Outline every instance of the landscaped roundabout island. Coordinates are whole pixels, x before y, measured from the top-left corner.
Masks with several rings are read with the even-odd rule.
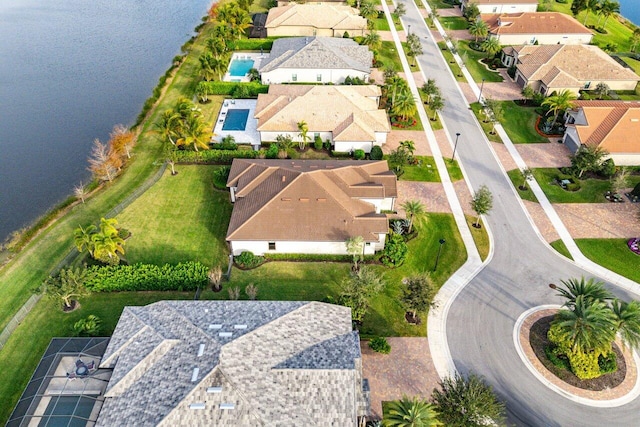
[[[640,335],[640,303],[636,301],[626,302],[615,299],[604,287],[602,283],[582,278],[563,281],[561,286],[549,285],[567,300],[562,306],[548,305],[531,308],[520,316],[516,323],[513,336],[517,351],[528,369],[542,382],[554,391],[579,403],[591,406],[610,407],[626,404],[640,395],[640,385],[638,381],[638,368],[640,360],[636,352]]]

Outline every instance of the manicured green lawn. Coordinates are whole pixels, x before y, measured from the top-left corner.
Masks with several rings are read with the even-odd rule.
[[[503,116],[501,123],[509,137],[513,143],[548,143],[548,139],[538,134],[535,128],[536,121],[539,116],[535,111],[535,107],[518,106],[514,101],[502,101],[500,104],[503,110]]]
[[[480,228],[476,228],[473,226],[475,223],[477,218],[469,215],[465,215],[465,218],[471,232],[474,241],[482,261],[486,260],[488,256],[490,249],[490,240],[483,222],[481,219],[480,224],[483,226]]]
[[[532,191],[528,184],[526,190],[522,190],[520,187],[523,183],[522,177],[519,169],[514,169],[507,172],[508,175],[512,183],[516,189],[518,193],[522,199],[534,202],[538,202],[537,198]]]
[[[444,160],[450,177],[451,181],[455,182],[456,181],[462,180],[463,178],[462,172],[457,161],[456,160],[452,160],[449,158],[445,158]]]
[[[433,9],[440,9],[453,8],[453,5],[445,2],[441,0],[427,0],[427,2],[431,7]],[[422,2],[417,2],[420,3]]]
[[[218,265],[225,268],[228,258],[228,251],[225,238],[231,212],[231,205],[228,192],[216,190],[213,186],[214,174],[220,167],[214,166],[176,165],[178,175],[172,176],[168,167],[162,179],[116,217],[120,225],[133,233],[127,241],[126,248],[126,259],[132,263],[139,262],[157,264],[169,263],[173,264],[193,260],[199,261],[208,266]]]
[[[481,104],[477,102],[470,104],[472,110],[476,117],[489,141],[496,142],[502,142],[502,141],[497,133],[492,133],[493,127],[492,123],[484,121],[485,117]]]
[[[465,63],[475,82],[480,83],[483,79],[487,82],[502,82],[503,80],[502,76],[496,71],[488,69],[483,63],[478,62],[486,57],[485,53],[474,50],[469,47],[469,40],[460,40],[458,43],[459,54]]]
[[[391,68],[398,73],[403,71],[401,63],[394,42],[390,41],[383,41],[380,48],[378,52],[378,60],[384,64],[384,66],[378,67],[382,70],[387,67]]]
[[[466,19],[462,17],[440,17],[439,20],[445,30],[464,30],[468,28],[468,23]]]
[[[434,112],[426,102],[427,98],[421,90],[419,90],[419,95],[425,109],[426,114],[429,119],[429,124],[433,131],[443,129],[443,126],[438,115]],[[435,121],[433,119],[435,115]]]
[[[557,240],[549,244],[557,251],[557,252],[566,257],[570,259],[574,259],[573,258],[562,240]]]
[[[640,73],[640,61],[637,60],[633,58],[624,56],[620,56],[621,59],[631,67],[636,74]]]
[[[390,31],[390,27],[388,22],[383,13],[382,16],[373,20],[374,28],[377,31]]]
[[[434,182],[440,182],[440,178],[433,157],[429,156],[416,156],[419,163],[418,165],[412,165],[404,166],[404,173],[398,179],[402,181],[411,181]]]
[[[636,282],[640,283],[640,257],[629,250],[626,239],[575,239],[576,243],[583,254],[593,261],[615,272]]]
[[[548,198],[552,203],[605,203],[604,193],[610,189],[610,184],[609,180],[603,179],[584,179],[580,180],[581,189],[574,192],[567,191],[555,183],[555,179],[559,172],[557,168],[540,168],[532,170],[533,174]],[[629,180],[629,186],[633,188],[640,180],[640,176],[631,176]]]
[[[448,48],[446,48],[446,43],[443,41],[439,41],[438,44],[444,57],[448,64],[454,76],[457,81],[464,82],[465,79],[458,64],[456,62],[453,56]]]

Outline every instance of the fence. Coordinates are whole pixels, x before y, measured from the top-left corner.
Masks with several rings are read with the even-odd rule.
[[[41,295],[32,295],[13,317],[9,322],[0,335],[0,351],[4,346],[13,332],[20,324],[26,317],[31,310],[41,298]]]

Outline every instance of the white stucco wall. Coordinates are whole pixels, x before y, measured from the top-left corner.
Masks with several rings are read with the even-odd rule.
[[[267,28],[267,37],[294,36],[316,36],[333,37],[335,32],[331,29],[321,29],[315,28],[311,26],[280,26],[276,28]],[[342,31],[339,36],[341,37],[344,31]],[[350,36],[354,35],[349,31]]]
[[[366,153],[370,153],[371,149],[374,144],[374,141],[335,141],[334,144],[334,150],[340,152],[348,152],[354,150],[361,149]]]
[[[537,10],[537,4],[521,4],[517,5],[511,4],[494,4],[490,5],[478,5],[479,12],[483,14],[504,13],[534,12],[538,11]],[[472,0],[468,3],[473,3]]]
[[[614,154],[610,155],[616,165],[621,166],[636,166],[640,165],[640,154],[636,153],[629,153],[627,154],[621,153],[619,154]]]
[[[377,199],[361,198],[360,200],[370,203],[374,205],[376,209],[376,213],[380,213],[381,210],[388,211],[393,210],[395,198],[388,197],[383,199]]]
[[[566,44],[589,44],[593,38],[593,34],[502,34],[498,36],[492,34],[491,37],[498,37],[499,41],[501,45],[508,45],[533,44],[537,41],[539,45]]]
[[[388,133],[386,132],[375,132],[376,141],[376,145],[380,145],[380,146],[385,144],[387,139]]]
[[[256,255],[263,255],[266,253],[296,253],[319,254],[326,254],[347,255],[346,242],[315,242],[283,241],[276,241],[276,250],[269,250],[269,241],[230,241],[231,249],[234,256],[238,255],[244,251],[250,251]],[[365,245],[364,251],[366,255],[374,254],[376,250],[382,250],[386,236],[382,234],[378,242]]]
[[[260,140],[263,142],[270,142],[275,141],[277,136],[282,135],[289,136],[296,142],[300,140],[299,133],[298,131],[294,132],[270,132],[260,132]],[[314,141],[316,132],[317,134],[318,132],[323,142],[327,140],[332,141],[332,132],[325,132],[327,131],[320,132],[309,129],[308,134],[309,138],[309,142],[311,145]],[[299,120],[305,120],[302,116]]]
[[[290,83],[294,81],[292,76],[296,76],[296,82],[305,83],[332,83],[336,84],[343,83],[346,77],[357,77],[368,82],[369,73],[364,72],[352,69],[286,69],[280,68],[269,72],[261,73],[261,79],[263,84],[285,83]],[[320,80],[317,79],[320,74]]]

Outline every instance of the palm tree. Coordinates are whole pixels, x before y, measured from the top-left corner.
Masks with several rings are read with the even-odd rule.
[[[599,17],[598,21],[596,25],[597,27],[600,25],[600,21],[603,16],[606,17],[602,27],[605,27],[607,21],[610,16],[616,13],[620,13],[620,4],[616,1],[607,0],[603,0],[600,4],[597,10]]]
[[[161,114],[159,122],[155,123],[156,129],[161,133],[164,138],[173,145],[175,145],[175,140],[172,138],[179,134],[181,122],[181,116],[172,109],[167,109]]]
[[[423,85],[420,90],[422,91],[427,98],[427,103],[429,103],[434,95],[438,95],[440,91],[436,84],[435,79],[427,79],[427,82],[423,84]]]
[[[440,111],[442,111],[445,105],[444,99],[439,95],[435,95],[432,99],[430,103],[430,108],[434,111],[434,115],[432,119],[432,121],[436,121],[437,113]]]
[[[559,292],[557,295],[565,298],[566,300],[563,306],[569,308],[574,308],[577,296],[583,296],[587,302],[592,302],[597,301],[604,302],[612,298],[612,294],[607,290],[605,288],[603,283],[592,278],[587,280],[583,277],[580,279],[570,279],[566,281],[561,281],[564,288],[552,284],[548,285],[553,289]]]
[[[413,117],[417,112],[417,108],[415,100],[413,96],[410,91],[402,91],[397,95],[396,99],[391,108],[392,113],[396,115],[401,117],[403,121],[406,121],[409,117]]]
[[[501,50],[500,44],[497,38],[492,37],[488,37],[483,41],[481,45],[481,49],[487,53],[487,58],[494,56]]]
[[[608,351],[611,346],[611,342],[615,339],[616,331],[616,316],[603,301],[591,301],[583,295],[578,295],[575,300],[575,304],[571,310],[563,309],[558,312],[552,324],[558,328],[559,335],[570,344],[572,351],[586,353],[593,351]]]
[[[413,224],[415,219],[419,219],[425,216],[426,212],[424,206],[420,201],[416,200],[409,200],[404,203],[401,206],[409,216],[409,224],[408,233],[411,233]]]
[[[617,330],[620,337],[624,345],[628,346],[632,349],[636,349],[640,348],[640,302],[638,301],[624,302],[617,299],[613,301],[612,310],[616,318]]]
[[[586,26],[586,22],[590,12],[597,12],[601,0],[586,0],[583,2],[579,2],[583,4],[582,9],[586,11],[585,16],[583,24],[584,25]]]
[[[209,50],[215,58],[219,58],[227,52],[228,48],[226,43],[224,39],[220,36],[213,36],[208,38],[206,43]]]
[[[392,95],[391,105],[393,106],[395,103],[397,93],[407,90],[407,84],[405,80],[398,76],[394,75],[386,79],[385,83],[387,90],[387,98],[390,91]]]
[[[228,27],[228,31],[232,38],[240,38],[244,32],[251,24],[251,18],[248,12],[240,7],[237,2],[233,1],[226,3],[218,9],[217,20]]]
[[[91,256],[93,256],[94,247],[92,239],[92,235],[96,233],[97,229],[96,225],[90,225],[85,228],[81,226],[74,230],[74,243],[78,251],[81,252],[86,248]]]
[[[415,145],[414,141],[410,140],[404,140],[399,143],[399,146],[406,150],[409,154],[411,157],[414,153],[415,149]]]
[[[308,135],[308,127],[307,123],[303,120],[297,123],[297,128],[299,132],[299,135],[301,139],[299,142],[299,146],[300,150],[303,150],[308,142],[310,138]]]
[[[200,73],[205,81],[210,81],[214,79],[217,73],[212,66],[217,60],[210,51],[205,51],[199,58],[199,60],[201,67]]]
[[[209,142],[212,136],[211,131],[207,124],[203,121],[201,117],[196,115],[192,115],[186,119],[182,137],[176,141],[176,146],[193,146],[193,149],[197,152],[201,148],[205,150],[209,149]]]
[[[468,30],[471,35],[475,37],[475,43],[477,44],[479,38],[483,38],[487,37],[489,28],[485,21],[480,20],[476,20],[469,26]]]
[[[117,233],[111,234],[97,233],[92,236],[92,240],[94,247],[94,258],[100,261],[113,265],[117,265],[119,261],[118,253],[124,255],[124,249],[123,247],[124,241]]]
[[[573,102],[576,98],[576,95],[568,89],[565,89],[555,95],[550,96],[545,99],[542,103],[543,106],[549,106],[549,113],[555,113],[554,119],[554,123],[556,122],[560,112],[571,108],[574,106]]]
[[[409,398],[404,395],[401,400],[389,402],[387,406],[387,413],[384,418],[383,422],[383,426],[388,427],[433,427],[443,425],[437,418],[437,414],[431,404],[426,401],[422,400],[417,397]]]
[[[376,31],[375,30],[371,30],[364,38],[363,40],[363,44],[367,46],[373,51],[378,51],[382,45],[382,42],[380,34]]]
[[[373,2],[368,0],[362,0],[360,7],[360,15],[369,21],[372,21],[378,17],[378,12]]]

